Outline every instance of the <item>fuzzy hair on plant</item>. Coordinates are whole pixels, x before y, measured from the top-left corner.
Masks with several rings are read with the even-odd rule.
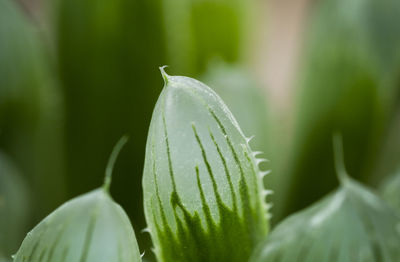
[[[251,150],[249,144],[250,139],[244,136],[236,120],[219,96],[206,85],[194,79],[181,76],[168,76],[162,66],[161,70],[165,84],[154,110],[150,126],[147,143],[143,181],[145,213],[149,231],[153,241],[157,258],[159,262],[200,261],[247,261],[253,249],[268,232],[268,206],[263,199],[270,191],[264,190],[262,179],[267,172],[260,172],[258,164],[265,160],[256,158],[257,152]]]

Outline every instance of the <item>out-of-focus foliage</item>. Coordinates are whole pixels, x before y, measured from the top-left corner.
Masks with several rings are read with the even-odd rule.
[[[262,175],[257,166],[258,162],[248,144],[248,140],[243,134],[232,114],[219,96],[208,87],[200,82],[191,78],[179,76],[168,76],[164,71],[165,86],[155,107],[148,136],[143,183],[146,219],[155,247],[155,252],[159,261],[167,262],[188,261],[246,261],[257,243],[265,236],[268,230],[266,208],[263,198],[263,186],[261,180]]]
[[[384,202],[368,189],[355,181],[346,177],[338,190],[306,209],[289,217],[274,229],[263,244],[259,246],[252,257],[251,262],[272,262],[276,261],[285,262],[299,261],[308,262],[332,261],[351,262],[361,261],[380,262],[400,261],[400,219]]]
[[[283,165],[274,170],[278,173],[274,182],[276,212],[278,219],[308,205],[332,189],[336,184],[331,163],[332,154],[330,148],[331,135],[336,130],[340,130],[345,138],[346,150],[346,161],[349,165],[349,171],[357,178],[364,182],[370,179],[388,122],[393,114],[393,104],[400,85],[400,29],[399,25],[400,2],[395,0],[374,1],[370,0],[323,0],[315,3],[309,23],[309,32],[306,36],[305,52],[302,58],[301,71],[295,115],[296,122],[293,134],[294,141],[288,161],[280,161]]]
[[[206,72],[201,79],[217,93],[227,105],[239,123],[245,134],[249,136],[254,136],[250,143],[252,149],[258,151],[268,154],[270,150],[269,131],[270,116],[267,112],[267,104],[266,97],[252,74],[242,67],[235,65],[231,65],[224,63],[212,63],[208,68]]]
[[[18,166],[27,179],[32,188],[32,192],[35,199],[35,214],[40,216],[52,209],[63,199],[64,189],[62,157],[63,153],[60,135],[61,129],[60,112],[60,97],[53,80],[53,74],[49,68],[49,60],[37,30],[18,8],[16,1],[6,0],[0,0],[0,37],[1,41],[0,48],[0,147],[7,153],[13,156]]]
[[[398,101],[397,106],[397,112],[394,117],[390,124],[389,130],[386,135],[378,160],[378,164],[374,173],[378,175],[373,180],[374,184],[382,184],[382,177],[379,175],[383,175],[387,176],[399,172],[400,148],[400,104]]]
[[[11,256],[17,249],[26,232],[29,219],[30,210],[28,190],[25,182],[9,158],[4,153],[0,152],[0,262],[3,254],[5,260],[5,257],[11,258]]]
[[[196,75],[199,73],[204,72],[210,60],[218,58],[230,63],[236,62],[242,58],[248,47],[248,43],[252,30],[252,20],[254,17],[253,11],[256,1],[238,0],[162,0],[163,12],[164,19],[163,22],[166,34],[167,56],[167,61],[173,71],[185,75]]]
[[[398,173],[396,174],[391,177],[387,179],[381,188],[381,191],[383,199],[396,211],[400,214],[400,172],[396,172]]]
[[[89,190],[101,181],[101,172],[108,156],[109,149],[117,138],[126,133],[133,139],[126,149],[128,153],[121,157],[121,164],[117,168],[121,175],[115,179],[113,188],[115,198],[123,205],[140,229],[145,227],[143,212],[138,212],[142,207],[140,182],[143,165],[145,142],[152,109],[162,82],[158,75],[158,65],[164,63],[164,43],[161,22],[161,8],[158,0],[141,1],[137,0],[61,0],[58,6],[58,49],[59,65],[66,110],[66,157],[68,177],[67,185],[69,195],[73,196]]]

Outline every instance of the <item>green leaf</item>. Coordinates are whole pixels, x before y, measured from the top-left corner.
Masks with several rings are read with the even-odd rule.
[[[119,261],[124,262],[137,262],[141,261],[140,253],[134,232],[128,217],[122,208],[112,200],[109,194],[108,189],[111,179],[111,170],[117,155],[122,146],[126,142],[126,138],[122,138],[116,146],[110,158],[103,188],[98,189],[78,197],[67,202],[52,213],[41,222],[27,235],[14,259],[15,262],[20,262],[24,261],[35,262],[43,261],[54,262],[70,261],[101,262]]]
[[[168,76],[162,69],[165,85],[153,112],[147,143],[143,183],[146,220],[155,246],[155,252],[159,260],[164,262],[175,261],[246,261],[255,245],[266,235],[268,229],[265,204],[263,198],[262,175],[257,165],[260,160],[256,159],[248,144],[249,139],[244,136],[239,126],[227,107],[215,92],[197,80],[180,76]]]
[[[277,261],[284,262],[300,261],[307,262],[339,261],[344,262],[364,261],[378,262],[400,261],[400,218],[377,196],[370,190],[349,177],[346,173],[341,157],[336,157],[336,165],[341,185],[337,190],[310,207],[289,217],[276,227],[265,241],[255,251],[250,261],[255,262]],[[341,153],[340,147],[336,152]]]

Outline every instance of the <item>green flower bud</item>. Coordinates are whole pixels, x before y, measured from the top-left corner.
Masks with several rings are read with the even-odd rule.
[[[141,261],[140,254],[133,229],[128,217],[121,207],[112,200],[108,192],[108,188],[110,184],[112,167],[119,150],[126,141],[126,139],[119,141],[110,159],[104,187],[93,191],[71,200],[64,204],[52,213],[41,222],[27,235],[14,259],[15,262],[38,262],[42,261],[53,262],[108,262],[112,261],[131,262]]]
[[[155,107],[150,127],[147,144],[143,182],[146,220],[155,246],[155,252],[159,261],[246,261],[255,245],[265,236],[268,230],[266,207],[262,197],[267,191],[263,191],[262,177],[265,173],[260,172],[257,164],[262,160],[256,159],[248,144],[250,139],[246,138],[229,110],[216,93],[199,81],[187,77],[167,75],[161,68],[165,82],[165,86]]]
[[[277,261],[284,262],[301,261],[305,262],[318,261],[347,261],[352,262],[356,261],[387,262],[400,260],[400,219],[383,201],[367,188],[346,175],[343,164],[337,163],[341,185],[338,190],[310,207],[289,217],[274,229],[262,245],[258,247],[251,258],[250,262],[269,262]]]

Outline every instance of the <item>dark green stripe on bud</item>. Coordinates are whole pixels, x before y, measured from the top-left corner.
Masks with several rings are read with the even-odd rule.
[[[266,208],[263,198],[262,174],[257,165],[260,160],[256,159],[248,144],[249,140],[244,136],[232,114],[217,94],[201,82],[187,77],[169,76],[162,70],[165,86],[155,107],[148,136],[143,183],[146,219],[155,247],[155,251],[159,261],[246,261],[254,247],[268,231]]]
[[[101,188],[88,193],[67,202],[52,213],[41,222],[28,234],[14,258],[14,262],[69,262],[73,261],[80,262],[137,262],[141,261],[140,253],[134,232],[128,217],[121,207],[113,201],[108,192],[108,188],[111,180],[111,170],[118,152],[126,141],[124,136],[116,146],[110,158],[107,170],[108,170],[105,181],[105,185]]]

